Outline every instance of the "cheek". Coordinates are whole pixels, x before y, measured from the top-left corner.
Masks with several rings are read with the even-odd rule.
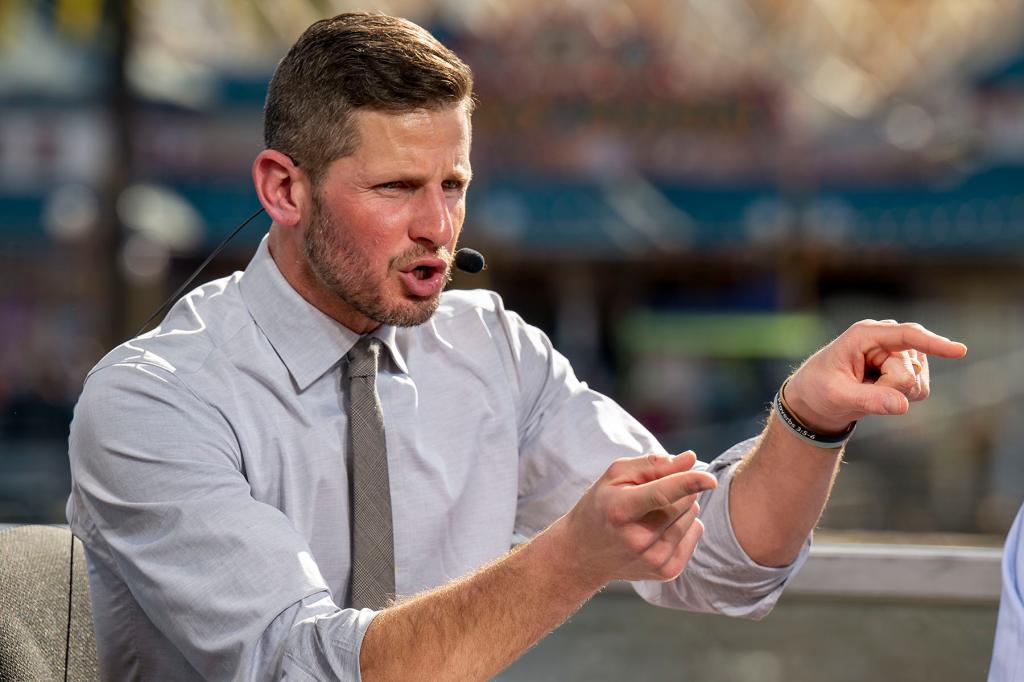
[[[408,207],[385,201],[362,207],[354,223],[363,238],[364,242],[370,243],[379,248],[389,248],[402,241],[407,235],[412,213]]]
[[[463,226],[466,212],[466,205],[464,200],[459,202],[456,206],[452,208],[450,214],[452,218],[453,227],[454,234],[453,241],[457,238],[460,233]]]
[[[352,210],[339,212],[334,224],[339,236],[339,242],[345,245],[349,251],[363,259],[374,261],[385,258],[388,251],[394,247],[395,231],[386,221],[381,219],[381,213],[366,209],[357,211]]]
[[[382,236],[377,233],[364,233],[356,235],[349,235],[345,242],[345,252],[343,257],[351,267],[360,269],[369,275],[378,276],[388,269],[390,247]]]

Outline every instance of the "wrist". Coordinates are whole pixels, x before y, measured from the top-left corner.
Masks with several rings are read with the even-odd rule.
[[[778,395],[783,407],[798,424],[809,431],[830,438],[839,436],[852,430],[855,421],[830,419],[817,413],[802,397],[802,392],[792,390],[791,383],[793,377],[789,377],[783,383],[779,390]]]
[[[599,569],[599,562],[590,561],[589,553],[580,549],[588,545],[574,530],[574,524],[579,520],[574,518],[574,508],[536,536],[531,544],[538,544],[537,550],[543,552],[545,564],[555,573],[560,574],[567,584],[572,584],[589,594],[597,593],[615,577],[603,574]]]
[[[798,417],[784,397],[785,389],[790,379],[786,379],[773,401],[772,411],[782,424],[786,426],[791,434],[805,442],[820,448],[829,449],[841,449],[846,443],[856,426],[856,421],[848,422],[842,430],[836,431],[829,431],[819,430],[812,425],[807,424]]]

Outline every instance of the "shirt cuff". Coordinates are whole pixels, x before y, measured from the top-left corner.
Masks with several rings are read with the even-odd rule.
[[[282,659],[280,680],[315,680],[336,679],[360,681],[361,677],[359,658],[362,642],[369,625],[379,612],[368,609],[340,609],[326,593],[321,593],[307,598],[298,603],[296,613],[281,616],[293,618]]]
[[[702,495],[700,518],[705,526],[705,531],[687,567],[679,578],[668,582],[646,581],[633,583],[634,588],[646,601],[662,606],[757,619],[763,618],[773,608],[789,578],[796,573],[807,557],[811,542],[810,534],[797,558],[786,567],[768,567],[757,563],[743,549],[734,533],[729,513],[729,495],[733,473],[743,457],[755,447],[759,439],[755,437],[735,445],[710,463],[706,469],[718,479],[719,487]]]

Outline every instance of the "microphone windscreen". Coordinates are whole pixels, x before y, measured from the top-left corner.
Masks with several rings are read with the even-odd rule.
[[[465,272],[472,274],[478,273],[486,267],[485,259],[481,253],[473,249],[467,248],[461,248],[456,251],[455,256],[454,263],[457,268]]]

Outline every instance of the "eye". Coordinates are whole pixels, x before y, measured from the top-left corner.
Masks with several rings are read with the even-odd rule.
[[[381,183],[375,186],[376,189],[391,190],[403,189],[409,185],[405,182],[401,181],[393,181],[389,182]]]
[[[463,191],[466,186],[466,182],[461,180],[447,180],[443,182],[443,188],[447,191]]]

